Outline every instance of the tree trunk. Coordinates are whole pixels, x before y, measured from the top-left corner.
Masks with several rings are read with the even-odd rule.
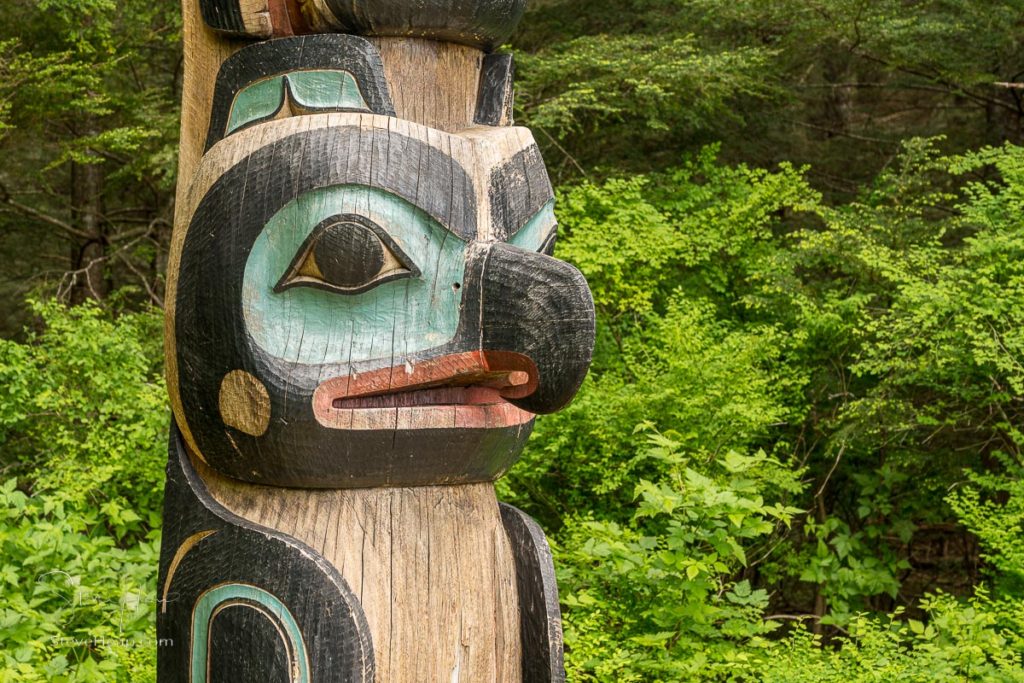
[[[97,157],[97,163],[71,163],[71,223],[74,228],[89,237],[71,247],[69,300],[73,305],[89,299],[101,300],[106,297],[112,286],[106,273],[109,245],[107,227],[104,222],[103,196],[105,180],[105,172],[102,160]],[[92,125],[87,134],[95,132]]]

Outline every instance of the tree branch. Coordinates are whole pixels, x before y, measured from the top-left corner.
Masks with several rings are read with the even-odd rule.
[[[85,240],[93,239],[93,236],[75,228],[74,226],[67,222],[19,202],[12,197],[5,187],[0,184],[0,201],[7,207],[7,211],[29,217],[58,228],[70,235]]]

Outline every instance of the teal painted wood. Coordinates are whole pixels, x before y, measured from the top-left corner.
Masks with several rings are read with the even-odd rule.
[[[382,190],[364,186],[346,185],[313,190],[292,201],[271,218],[254,244],[245,266],[242,307],[247,330],[255,343],[267,354],[291,362],[318,365],[329,359],[349,363],[379,359],[388,366],[394,358],[437,347],[454,340],[458,327],[467,244],[431,217],[403,199]],[[275,293],[274,288],[288,270],[311,232],[324,220],[340,214],[358,214],[374,221],[409,256],[420,275],[387,282],[359,294],[346,294],[309,287],[295,287]]]
[[[285,644],[291,660],[292,683],[309,683],[310,679],[308,655],[300,629],[292,614],[277,597],[266,591],[248,584],[225,584],[210,589],[201,596],[194,608],[192,626],[191,683],[207,683],[208,651],[210,628],[216,615],[214,610],[233,603],[248,606],[251,602],[261,606],[271,614],[288,640]]]
[[[545,244],[557,226],[557,222],[554,212],[554,200],[550,200],[521,228],[508,240],[509,243],[528,251],[539,251]]]
[[[301,71],[289,74],[285,77],[294,100],[306,110],[355,109],[369,110],[356,81],[350,73],[344,71],[324,70],[315,70],[311,71]]]
[[[276,77],[254,83],[238,93],[232,105],[227,132],[234,132],[247,124],[271,117],[282,107],[284,95],[283,77]]]
[[[229,134],[253,123],[272,118],[284,107],[286,96],[290,98],[292,104],[305,113],[333,111],[370,111],[355,79],[349,72],[337,70],[312,70],[296,72],[259,81],[244,88],[236,96],[232,104],[227,130]]]
[[[373,44],[357,36],[333,34],[316,34],[283,38],[253,43],[243,48],[224,61],[218,73],[205,146],[206,151],[227,135],[233,107],[240,93],[253,85],[296,75],[289,88],[298,82],[298,90],[304,90],[305,74],[320,72],[345,73],[352,77],[365,104],[353,109],[388,116],[396,115],[387,85],[379,52]],[[260,99],[268,98],[273,107],[263,104],[268,117],[275,112],[283,100],[276,97],[275,88],[270,88]],[[341,110],[350,109],[343,104],[352,102],[348,86],[339,87],[337,103]],[[280,93],[283,97],[285,82],[281,81]],[[266,116],[241,127],[266,120]]]

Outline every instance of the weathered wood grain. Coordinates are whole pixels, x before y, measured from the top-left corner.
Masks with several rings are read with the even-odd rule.
[[[526,0],[421,0],[415,3],[404,0],[363,0],[359,2],[344,0],[305,0],[304,8],[317,30],[334,30],[362,35],[410,38],[425,38],[446,43],[462,44],[490,51],[506,41],[518,24],[526,8]]]
[[[490,170],[489,187],[491,218],[495,238],[501,241],[507,241],[554,198],[553,190],[537,145],[528,145]]]
[[[521,617],[520,625],[522,656],[522,681],[532,683],[561,683],[565,681],[564,652],[561,617],[552,554],[543,532],[534,520],[518,509],[501,503],[501,517],[511,545],[516,564],[517,586]]]
[[[546,414],[562,409],[572,400],[581,385],[591,361],[595,331],[595,322],[593,301],[585,279],[575,268],[546,255],[499,242],[488,245],[484,256],[473,262],[476,267],[467,270],[467,290],[479,296],[481,350],[513,350],[531,359],[537,368],[538,388],[526,397],[508,399],[510,403],[535,414]]]
[[[358,597],[370,626],[377,670],[375,680],[384,683],[403,681],[502,682],[521,681],[520,631],[515,562],[491,484],[322,491],[274,488],[241,484],[204,468],[200,470],[215,499],[252,523],[276,529],[309,545],[336,567]]]
[[[535,412],[554,411],[574,394],[589,362],[594,314],[584,280],[574,268],[521,247],[470,246],[473,236],[517,234],[533,210],[547,206],[552,194],[531,139],[516,129],[482,129],[471,137],[453,136],[409,124],[396,127],[388,117],[330,113],[267,123],[255,130],[227,138],[211,150],[181,212],[172,258],[168,341],[169,381],[176,415],[197,455],[232,476],[259,483],[307,487],[409,485],[492,480],[508,468],[529,432],[529,422],[508,411],[466,406],[333,413],[330,419],[316,413],[315,393],[325,381],[389,369],[386,391],[433,359],[474,351],[517,353],[532,362],[499,370],[538,373],[533,398],[505,395],[521,408]],[[385,283],[365,294],[373,309],[357,297],[284,300],[304,327],[302,339],[315,354],[306,358],[284,338],[276,352],[267,333],[284,319],[242,307],[253,246],[281,208],[319,187],[351,184],[384,189],[430,215],[455,267],[448,280],[435,279],[439,262],[432,258],[417,264],[423,245],[402,247],[425,277]],[[259,436],[225,429],[214,401],[223,376],[237,369],[260,377],[270,396],[271,426]],[[359,324],[363,341],[339,337],[338,356],[330,352],[330,334],[354,334],[348,320],[362,320],[360,311],[390,311],[380,337],[371,335],[364,321]],[[304,241],[298,233],[279,272],[268,273],[265,281],[268,293],[294,265]],[[417,329],[436,329],[448,314],[452,325],[435,346],[416,339]],[[452,310],[409,306],[422,288],[424,305],[449,296],[458,303]],[[287,219],[288,229],[316,229],[321,213]],[[338,214],[320,197],[309,205],[329,217]],[[297,158],[312,162],[278,169],[274,161]],[[391,309],[389,288],[401,293],[401,306]],[[323,344],[317,341],[315,320],[324,319]],[[475,207],[477,195],[491,198],[485,211]],[[527,199],[498,199],[501,192],[515,192]],[[566,342],[578,346],[577,355],[560,352]],[[347,155],[344,164],[319,161],[339,157],[338,150]],[[541,231],[531,249],[541,248]],[[478,375],[496,372],[483,366]]]
[[[211,113],[211,104],[220,66],[225,59],[247,43],[219,35],[203,21],[199,0],[182,0],[183,16],[183,73],[181,111],[181,127],[178,163],[178,177],[176,199],[178,207],[191,184],[193,175],[203,154]]]
[[[199,0],[201,14],[206,26],[220,34],[228,37],[255,38],[265,39],[274,36],[287,36],[306,33],[310,30],[308,23],[301,9],[301,0]]]
[[[494,126],[511,126],[513,122],[514,84],[514,62],[511,54],[493,54],[485,56],[481,69],[474,122],[481,125]]]
[[[484,53],[476,48],[458,44],[414,38],[374,37],[369,39],[380,51],[388,84],[394,100],[396,117],[447,132],[457,132],[475,125],[476,104]]]

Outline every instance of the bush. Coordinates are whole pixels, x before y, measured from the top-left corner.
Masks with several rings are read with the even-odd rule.
[[[0,639],[7,645],[0,660],[0,681],[142,681],[155,679],[155,584],[158,565],[160,515],[168,422],[164,384],[159,371],[161,317],[157,311],[115,316],[91,304],[70,308],[51,302],[32,305],[41,327],[24,342],[0,341],[0,453],[9,478],[0,489]]]

